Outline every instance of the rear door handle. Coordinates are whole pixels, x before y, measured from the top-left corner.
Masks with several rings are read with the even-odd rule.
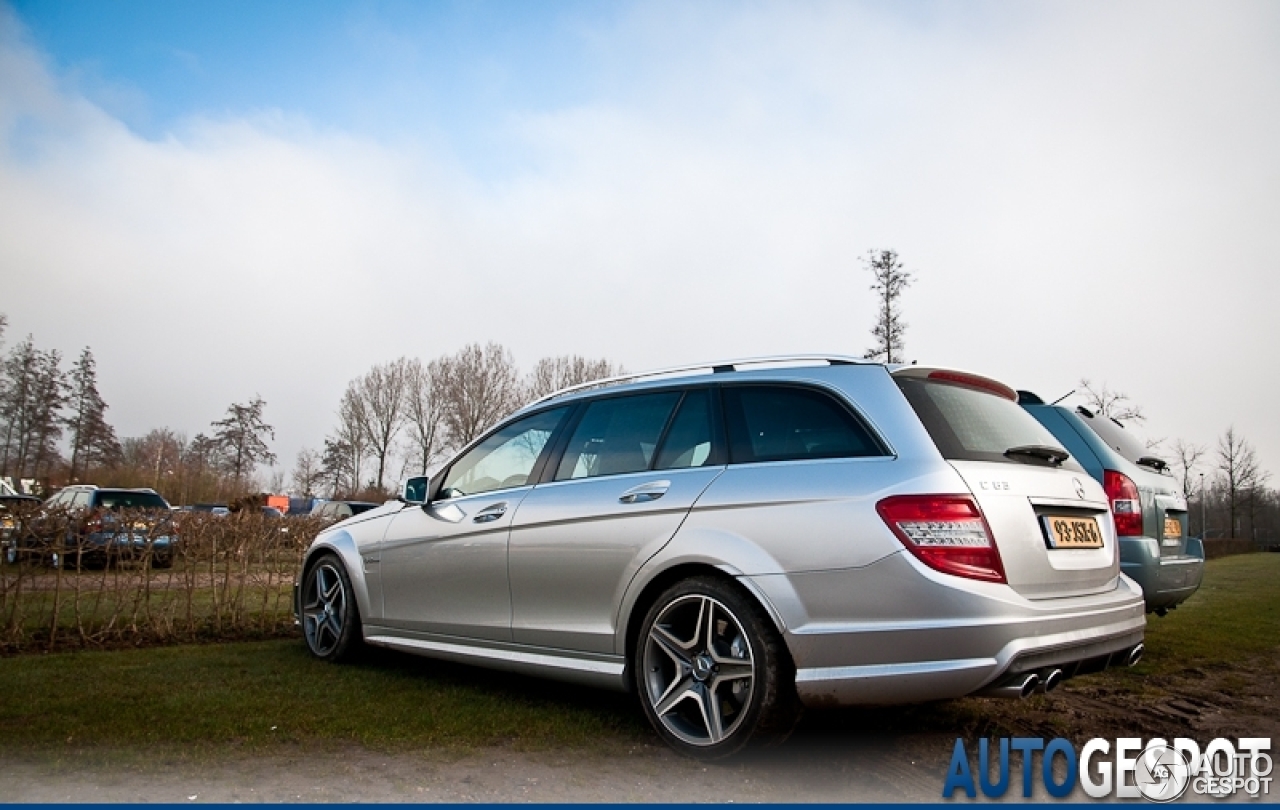
[[[476,514],[473,518],[473,522],[480,523],[491,522],[503,516],[507,509],[507,504],[503,502],[487,507]]]
[[[618,499],[621,503],[628,504],[646,502],[658,499],[666,493],[672,483],[667,480],[661,480],[642,484],[626,491]]]

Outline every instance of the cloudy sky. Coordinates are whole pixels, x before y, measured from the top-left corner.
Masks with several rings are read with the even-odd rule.
[[[478,340],[505,343],[526,369],[541,356],[581,352],[640,369],[724,357],[808,351],[860,354],[869,346],[874,304],[859,256],[894,248],[918,279],[903,298],[910,359],[974,369],[1056,399],[1086,377],[1126,392],[1146,410],[1148,434],[1209,444],[1233,424],[1280,477],[1280,317],[1280,5],[1274,2],[714,3],[131,2],[0,0],[0,311],[9,317],[8,346],[27,335],[68,355],[93,347],[111,420],[124,437],[164,425],[194,435],[234,402],[262,394],[285,470],[300,448],[320,446],[347,380],[403,353],[429,359]]]

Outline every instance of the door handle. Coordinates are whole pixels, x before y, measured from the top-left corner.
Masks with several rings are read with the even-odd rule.
[[[618,498],[619,502],[626,504],[640,503],[655,500],[663,496],[670,487],[671,482],[667,480],[662,480],[642,484],[626,491]]]
[[[477,513],[473,518],[473,522],[480,523],[490,522],[496,520],[504,515],[507,509],[507,504],[504,502],[489,506]]]

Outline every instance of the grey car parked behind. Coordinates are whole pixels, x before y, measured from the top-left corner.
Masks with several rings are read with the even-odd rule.
[[[1201,541],[1187,536],[1187,504],[1166,464],[1117,421],[1084,408],[1047,405],[1032,392],[1019,391],[1019,401],[1028,412],[1044,425],[1104,488],[1110,501],[1119,542],[1122,571],[1142,586],[1147,610],[1162,616],[1195,593],[1202,580],[1205,554]]]

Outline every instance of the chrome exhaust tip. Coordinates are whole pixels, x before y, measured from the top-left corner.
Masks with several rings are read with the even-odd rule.
[[[1060,669],[1052,669],[1044,678],[1040,688],[1041,691],[1047,694],[1055,690],[1065,679],[1065,673]]]
[[[1024,699],[1035,693],[1040,683],[1040,676],[1035,673],[1023,673],[1011,677],[998,685],[987,688],[978,693],[983,696],[1007,699]]]
[[[1129,652],[1126,659],[1126,666],[1132,667],[1141,661],[1145,650],[1145,647],[1143,643],[1137,643]]]

